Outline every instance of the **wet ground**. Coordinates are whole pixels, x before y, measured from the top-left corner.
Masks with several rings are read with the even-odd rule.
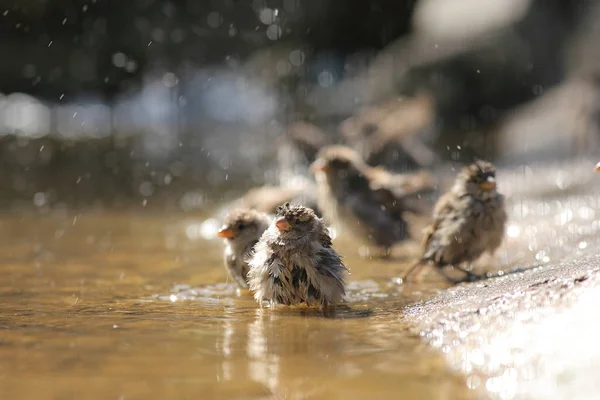
[[[590,161],[548,168],[532,167],[501,171],[500,186],[509,197],[510,222],[507,240],[495,258],[482,259],[478,268],[495,271],[525,270],[489,280],[449,288],[437,274],[428,274],[423,282],[403,286],[397,279],[415,253],[414,245],[395,250],[395,260],[364,259],[359,245],[340,236],[334,243],[352,270],[347,301],[333,316],[306,309],[261,310],[247,293],[238,292],[223,272],[220,241],[208,240],[215,225],[200,215],[177,213],[166,215],[155,210],[128,212],[74,211],[21,211],[0,216],[0,398],[70,399],[301,398],[353,399],[382,398],[462,399],[479,398],[597,398],[600,390],[592,378],[599,370],[600,347],[596,341],[600,270],[598,254],[598,188]]]

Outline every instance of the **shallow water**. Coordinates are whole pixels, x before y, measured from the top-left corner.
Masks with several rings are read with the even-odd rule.
[[[483,385],[470,390],[464,363],[456,365],[447,360],[453,353],[429,345],[427,325],[419,326],[420,309],[427,309],[428,300],[448,287],[438,275],[429,273],[421,284],[400,285],[397,278],[417,253],[415,244],[395,249],[393,260],[358,257],[366,251],[344,236],[333,242],[351,269],[348,300],[331,315],[308,309],[260,309],[247,292],[239,292],[227,278],[222,263],[222,242],[208,239],[217,223],[198,215],[147,210],[141,212],[29,211],[0,214],[0,398],[70,399],[227,398],[287,398],[368,399],[377,398],[462,399],[488,396]],[[569,167],[567,176],[557,169],[534,168],[535,180],[527,169],[505,170],[500,175],[501,189],[508,195],[510,220],[506,241],[496,258],[482,260],[489,270],[552,264],[568,255],[588,254],[598,247],[597,232],[598,185],[590,185],[594,178],[586,163]],[[460,344],[461,332],[452,337],[451,345]]]
[[[327,398],[361,399],[405,396],[412,398],[468,398],[470,394],[462,379],[448,370],[440,356],[409,333],[403,321],[402,308],[411,301],[426,296],[427,292],[407,292],[393,280],[400,270],[398,261],[365,261],[354,256],[356,249],[346,244],[347,262],[352,269],[348,302],[331,315],[322,315],[319,311],[303,309],[273,310],[259,308],[248,293],[239,293],[226,279],[221,258],[221,243],[189,235],[200,220],[182,214],[166,217],[157,213],[88,213],[83,212],[39,215],[4,215],[1,220],[0,285],[1,308],[0,325],[0,398],[104,399],[171,398]]]

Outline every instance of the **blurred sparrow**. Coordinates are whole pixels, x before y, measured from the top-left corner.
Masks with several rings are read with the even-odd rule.
[[[470,279],[477,278],[475,274],[461,267],[462,263],[470,263],[478,258],[486,251],[492,254],[500,245],[503,239],[507,217],[504,202],[504,197],[496,191],[496,169],[491,163],[483,161],[476,161],[475,163],[464,168],[459,174],[452,189],[441,197],[434,208],[433,221],[426,230],[423,245],[423,252],[421,258],[407,273],[404,279],[408,278],[427,264],[432,264],[440,270],[445,266],[452,266],[466,273]]]
[[[229,275],[240,288],[248,288],[247,277],[249,269],[246,259],[251,253],[254,246],[271,222],[269,217],[265,214],[254,210],[237,210],[228,215],[225,219],[223,227],[218,231],[217,236],[223,238],[225,243],[225,251],[224,256],[225,266]]]
[[[600,162],[598,162],[595,167],[595,171],[598,171],[596,172],[600,171]]]
[[[408,225],[405,219],[406,211],[421,214],[429,211],[419,195],[433,190],[433,178],[426,172],[411,174],[392,174],[380,167],[375,168],[368,166],[354,150],[343,146],[330,146],[321,150],[317,159],[311,167],[317,179],[319,205],[328,221],[334,224],[338,224],[342,231],[346,230],[384,249],[384,254],[388,255],[392,245],[409,237]]]
[[[308,165],[314,161],[319,150],[323,147],[331,143],[331,139],[328,134],[316,126],[308,122],[299,121],[291,124],[287,127],[284,135],[278,141],[278,153],[280,160],[284,164],[291,161],[297,163]]]
[[[276,219],[268,228],[254,248],[254,253],[249,260],[250,270],[248,274],[249,287],[258,302],[268,301],[275,304],[294,305],[305,303],[309,306],[318,305],[325,307],[339,302],[345,294],[344,278],[347,270],[336,251],[332,247],[332,242],[327,230],[323,223],[310,208],[286,203],[278,209]]]
[[[397,167],[402,170],[411,170],[416,168],[430,166],[436,161],[437,157],[421,140],[419,136],[432,130],[435,114],[433,99],[428,93],[422,92],[413,98],[395,98],[378,105],[363,108],[355,116],[351,117],[340,124],[339,131],[346,141],[361,154],[368,165],[385,165]]]

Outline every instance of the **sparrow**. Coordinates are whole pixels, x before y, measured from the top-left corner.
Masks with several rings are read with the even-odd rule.
[[[295,305],[304,303],[308,306],[318,305],[324,308],[339,302],[345,296],[345,276],[348,271],[337,252],[332,248],[332,240],[322,220],[308,207],[286,203],[278,208],[275,221],[273,221],[255,246],[253,254],[248,262],[250,267],[248,275],[249,288],[254,293],[254,297],[260,304],[267,301],[272,304]]]
[[[432,130],[435,118],[435,109],[433,99],[428,93],[422,92],[413,98],[394,98],[375,106],[365,107],[355,115],[342,122],[339,127],[340,133],[347,143],[357,150],[369,165],[393,165],[403,170],[411,170],[431,166],[437,159],[435,153],[424,144],[419,136]]]
[[[218,231],[217,236],[223,238],[225,243],[224,260],[225,267],[229,275],[240,288],[248,288],[247,277],[249,269],[247,258],[251,253],[253,248],[269,225],[272,220],[265,214],[256,210],[244,209],[234,211],[225,218],[222,228]]]
[[[595,171],[600,172],[600,162],[598,162],[595,167]]]
[[[311,170],[316,174],[318,204],[328,222],[336,224],[341,231],[347,231],[362,239],[383,249],[385,256],[390,255],[391,246],[410,237],[405,213],[423,214],[429,211],[420,195],[433,191],[434,181],[431,175],[426,172],[407,174],[393,174],[380,167],[370,167],[362,159],[358,153],[350,148],[338,145],[327,147],[321,150],[316,161],[311,166]]]
[[[499,247],[503,240],[507,218],[505,207],[504,196],[497,191],[495,166],[488,162],[479,160],[474,163],[463,168],[457,177],[451,190],[442,196],[434,207],[432,223],[426,228],[423,243],[422,256],[410,269],[405,276],[405,280],[425,266],[432,263],[440,272],[444,266],[452,266],[462,271],[471,279],[480,278],[468,270],[461,267],[461,264],[473,262],[485,252],[492,254]]]

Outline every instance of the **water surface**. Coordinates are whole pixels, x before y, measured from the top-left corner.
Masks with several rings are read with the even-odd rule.
[[[503,325],[479,336],[459,329],[445,333],[436,346],[437,331],[430,330],[446,320],[443,310],[431,310],[437,295],[449,287],[438,275],[429,273],[421,284],[400,285],[397,279],[418,253],[415,242],[395,249],[392,260],[364,257],[366,250],[342,235],[333,242],[351,269],[347,301],[332,314],[304,308],[260,308],[247,292],[240,292],[229,282],[222,264],[222,242],[210,238],[218,221],[206,221],[206,215],[179,212],[54,210],[42,209],[37,211],[17,210],[0,216],[0,398],[71,399],[158,399],[213,398],[217,399],[302,398],[350,399],[381,398],[460,399],[490,396],[483,384],[473,386],[472,371],[492,378],[503,371],[452,362],[501,333]],[[552,266],[597,252],[599,185],[590,161],[565,165],[524,167],[499,171],[500,190],[507,195],[509,219],[506,240],[494,258],[484,257],[475,267],[490,270]],[[473,299],[464,296],[459,303],[468,306]]]
[[[308,309],[261,309],[247,292],[239,292],[227,278],[221,262],[222,243],[197,236],[202,218],[181,214],[171,216],[150,212],[77,212],[4,214],[0,220],[0,288],[0,398],[72,399],[223,398],[337,398],[352,399],[402,397],[411,398],[471,398],[462,378],[448,370],[441,356],[408,332],[401,312],[406,305],[444,286],[441,282],[416,290],[399,286],[395,278],[403,268],[401,260],[384,261],[359,258],[356,244],[337,241],[351,271],[348,302],[331,315]]]

